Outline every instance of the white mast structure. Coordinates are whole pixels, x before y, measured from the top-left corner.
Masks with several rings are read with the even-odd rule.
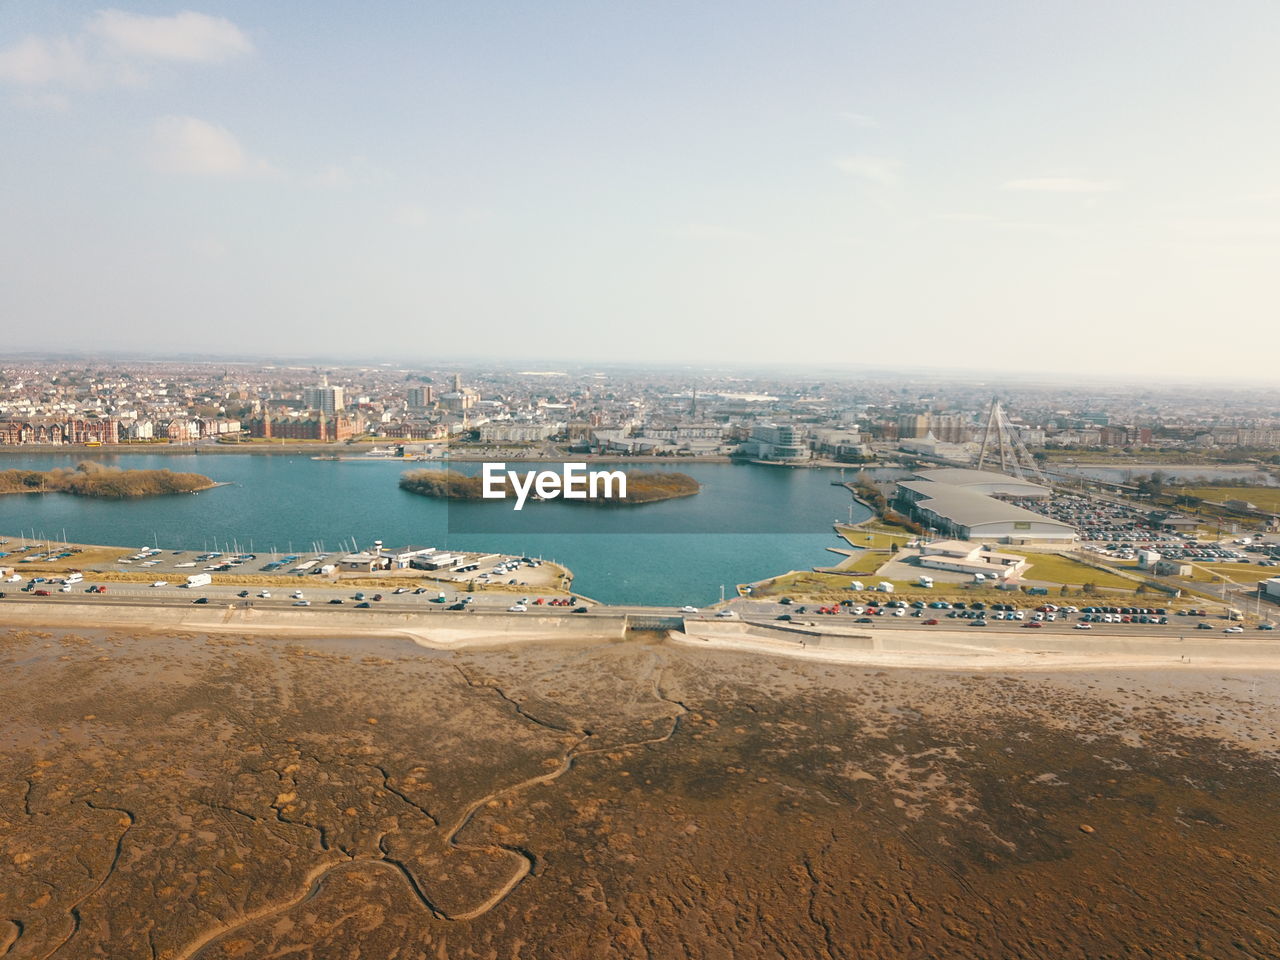
[[[1028,471],[1043,485],[1050,486],[1050,482],[1041,470],[1008,419],[998,399],[993,396],[984,428],[977,463],[977,469],[984,470],[989,454],[993,459],[998,451],[1001,472],[1010,473],[1019,479],[1026,480]]]

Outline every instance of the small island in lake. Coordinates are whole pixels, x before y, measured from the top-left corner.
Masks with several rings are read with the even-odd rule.
[[[682,472],[626,472],[626,496],[607,498],[601,496],[567,499],[563,502],[602,505],[634,505],[691,496],[700,492],[700,484],[692,477]],[[423,469],[406,472],[400,477],[399,486],[406,491],[427,497],[464,500],[483,500],[483,480],[481,476],[470,476],[451,470],[433,470]],[[515,496],[509,480],[502,485],[508,496]]]
[[[170,470],[126,470],[86,461],[73,468],[58,468],[47,471],[39,471],[15,469],[0,471],[0,494],[60,492],[78,496],[106,499],[123,499],[198,492],[218,485],[212,480],[200,474],[175,472]]]

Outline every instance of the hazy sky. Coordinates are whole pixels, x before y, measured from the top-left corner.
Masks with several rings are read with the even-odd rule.
[[[1123,371],[1221,375],[1244,358],[1254,369],[1276,356],[1280,276],[1280,2],[1250,2],[750,2],[372,2],[125,4],[5,0],[0,5],[0,320],[13,346],[403,356],[477,355],[592,360],[956,364],[967,370]]]

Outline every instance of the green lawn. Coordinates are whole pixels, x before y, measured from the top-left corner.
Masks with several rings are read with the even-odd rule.
[[[1092,583],[1100,587],[1112,587],[1129,590],[1135,589],[1137,584],[1120,576],[1096,569],[1063,556],[1046,554],[1032,554],[1028,558],[1032,565],[1022,576],[1024,580],[1035,580],[1075,586]]]
[[[1169,488],[1170,492],[1183,493],[1216,503],[1223,503],[1228,500],[1242,500],[1253,504],[1262,510],[1270,512],[1280,512],[1280,488],[1257,487],[1204,486],[1202,487],[1183,487]]]
[[[1263,567],[1251,564],[1198,564],[1193,567],[1193,580],[1204,582],[1221,583],[1219,573],[1238,583],[1255,583],[1264,579],[1280,576],[1280,567]]]
[[[912,534],[896,534],[870,528],[839,526],[838,532],[851,546],[874,550],[895,551],[905,545],[907,541],[914,539]]]

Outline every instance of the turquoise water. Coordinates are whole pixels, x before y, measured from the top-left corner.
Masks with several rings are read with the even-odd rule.
[[[215,549],[232,542],[259,553],[310,551],[316,543],[333,552],[352,541],[366,547],[379,538],[390,546],[409,544],[540,556],[567,564],[575,574],[575,590],[605,602],[664,605],[703,604],[718,598],[720,590],[780,572],[828,564],[836,558],[824,548],[840,544],[831,532],[832,520],[850,520],[850,494],[833,483],[839,472],[729,464],[678,464],[671,467],[694,476],[704,487],[696,497],[634,507],[600,508],[561,502],[530,503],[518,514],[502,503],[449,503],[406,493],[396,486],[400,473],[423,465],[391,461],[314,461],[299,455],[94,455],[93,460],[125,468],[199,472],[229,485],[198,494],[133,501],[98,501],[58,494],[0,496],[0,532],[135,547],[158,542],[161,547]],[[0,457],[0,469],[48,469],[90,459],[82,453]],[[851,519],[864,520],[868,511],[854,503]],[[627,469],[662,469],[645,463]],[[478,464],[456,465],[473,473]]]

